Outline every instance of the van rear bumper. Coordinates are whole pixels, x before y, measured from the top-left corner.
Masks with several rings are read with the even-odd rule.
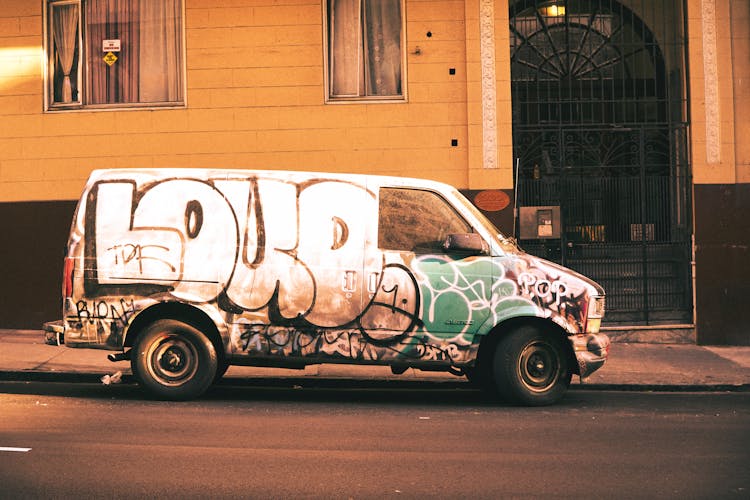
[[[45,344],[58,346],[64,344],[64,338],[65,328],[64,324],[62,320],[57,320],[59,321],[48,322],[44,324]]]
[[[610,341],[607,335],[599,333],[595,334],[577,335],[570,338],[578,365],[578,373],[582,379],[587,377],[600,368],[604,364],[608,357],[610,346]]]

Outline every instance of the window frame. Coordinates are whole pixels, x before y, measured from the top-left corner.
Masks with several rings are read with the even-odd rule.
[[[400,57],[401,71],[401,94],[390,96],[365,95],[347,96],[334,96],[331,91],[332,79],[331,74],[332,70],[330,48],[330,27],[329,4],[331,0],[322,0],[321,4],[323,23],[322,29],[323,33],[323,59],[324,81],[324,103],[329,104],[366,103],[408,103],[407,52],[407,43],[406,0],[399,0],[401,9],[401,28],[400,33],[401,53]],[[366,1],[360,0],[360,3]]]
[[[180,32],[179,37],[181,61],[177,68],[179,72],[182,97],[181,101],[86,104],[86,94],[85,81],[88,75],[88,70],[85,63],[85,27],[84,4],[86,0],[44,0],[43,4],[44,72],[43,76],[44,96],[44,112],[54,113],[68,111],[103,111],[166,109],[176,109],[187,108],[187,65],[185,15],[185,4],[187,0],[180,0]],[[51,14],[55,6],[72,4],[78,5],[78,15],[77,56],[79,61],[77,70],[78,86],[78,93],[77,100],[70,103],[54,102],[54,85],[55,69],[53,31],[51,25]]]
[[[44,5],[43,21],[45,66],[44,77],[45,90],[44,95],[45,107],[45,111],[56,109],[76,109],[84,106],[82,97],[83,93],[81,86],[83,79],[83,65],[82,60],[83,52],[82,48],[83,44],[82,25],[83,25],[82,4],[82,0],[45,0]],[[79,63],[76,72],[78,84],[77,100],[68,103],[59,103],[54,101],[54,88],[55,66],[53,31],[50,26],[52,13],[55,7],[65,5],[76,5],[78,8],[77,55]]]
[[[381,229],[384,227],[393,227],[387,224],[382,224],[383,220],[382,192],[385,190],[392,191],[407,191],[425,193],[431,195],[440,200],[447,209],[454,215],[456,220],[462,223],[470,233],[477,233],[476,228],[441,192],[426,188],[406,186],[399,186],[383,185],[378,187],[378,194],[377,245],[379,250],[390,252],[411,252],[417,255],[441,253],[439,254],[444,254],[445,250],[432,249],[428,251],[417,251],[414,246],[410,249],[404,248],[390,248],[381,244],[383,243]],[[445,233],[448,234],[457,234],[455,233]],[[457,233],[460,234],[469,234],[467,233]]]

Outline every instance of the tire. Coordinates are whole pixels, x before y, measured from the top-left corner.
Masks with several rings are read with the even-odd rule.
[[[463,369],[464,373],[470,384],[476,387],[481,387],[482,381],[482,377],[478,367],[464,367]]]
[[[193,399],[203,394],[213,382],[217,372],[218,358],[214,345],[201,331],[186,323],[171,319],[163,319],[152,323],[141,332],[136,340],[131,357],[131,366],[133,373],[141,386],[152,395],[160,399],[175,400]]]
[[[221,380],[228,370],[230,366],[230,362],[223,360],[218,363],[216,372],[214,378],[213,383],[217,383],[221,381]]]
[[[568,355],[563,338],[543,333],[532,326],[522,326],[511,332],[497,343],[492,366],[493,379],[498,395],[506,401],[515,404],[530,406],[540,406],[554,404],[564,396],[570,384],[572,374]]]

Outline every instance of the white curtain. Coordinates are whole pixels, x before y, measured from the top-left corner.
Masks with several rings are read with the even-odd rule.
[[[354,96],[396,96],[402,94],[401,83],[401,0],[329,0],[329,57],[331,96],[335,97]]]
[[[366,88],[367,95],[393,96],[401,94],[401,0],[367,0],[365,13],[366,45],[366,63],[365,74],[367,75]]]
[[[174,102],[182,100],[182,83],[180,77],[182,73],[182,53],[180,49],[182,32],[181,25],[181,0],[140,0],[140,75],[139,90],[140,102]]]
[[[361,27],[360,0],[331,0],[329,6],[329,56],[331,96],[357,96],[362,94],[364,90],[364,77],[362,60],[363,54],[361,37],[362,31]]]
[[[62,84],[62,103],[68,103],[72,102],[72,91],[70,75],[72,68],[76,47],[79,15],[77,4],[64,4],[62,5],[55,5],[52,12],[53,20],[53,36],[58,59],[64,76]]]

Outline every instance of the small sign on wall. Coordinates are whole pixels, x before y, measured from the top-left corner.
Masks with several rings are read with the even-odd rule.
[[[118,59],[116,55],[112,52],[108,52],[103,58],[104,62],[109,66],[111,67]]]
[[[474,204],[480,209],[487,212],[496,212],[505,209],[510,203],[510,198],[506,193],[500,190],[484,190],[477,193],[474,197]]]
[[[102,41],[102,51],[106,53],[109,52],[121,52],[121,39],[107,39]]]

